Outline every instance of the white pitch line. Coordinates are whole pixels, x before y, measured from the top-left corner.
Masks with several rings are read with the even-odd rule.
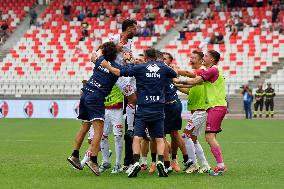
[[[8,140],[8,143],[10,141],[23,142],[33,142],[33,140]]]

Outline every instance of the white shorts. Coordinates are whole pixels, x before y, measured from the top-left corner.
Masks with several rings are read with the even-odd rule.
[[[125,96],[129,96],[136,92],[136,79],[133,77],[119,77],[118,81],[116,83],[119,88],[123,93]]]
[[[123,133],[123,109],[106,109],[105,112],[105,117],[104,128],[103,135],[106,136],[110,135],[113,130],[114,135],[122,135]]]
[[[191,114],[188,120],[188,122],[186,126],[186,130],[191,130],[193,135],[196,136],[200,136],[202,131],[202,127],[205,125],[207,118],[207,112],[205,111],[196,111],[192,114]]]
[[[106,108],[105,113],[104,129],[103,134],[104,136],[108,136],[113,130],[114,135],[122,135],[123,133],[123,109],[107,109]],[[91,140],[93,139],[94,131],[93,127],[91,126],[88,132],[88,139]]]

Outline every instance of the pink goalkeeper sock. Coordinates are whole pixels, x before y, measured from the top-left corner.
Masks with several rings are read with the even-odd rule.
[[[220,147],[211,147],[211,151],[213,154],[217,163],[223,163],[223,160]]]

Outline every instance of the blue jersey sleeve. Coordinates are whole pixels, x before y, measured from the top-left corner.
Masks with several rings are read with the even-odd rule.
[[[169,78],[176,78],[177,77],[177,73],[171,68],[168,66],[166,66],[167,76]]]
[[[135,77],[137,68],[138,67],[132,64],[129,65],[123,66],[122,67],[120,70],[120,76],[133,77]]]

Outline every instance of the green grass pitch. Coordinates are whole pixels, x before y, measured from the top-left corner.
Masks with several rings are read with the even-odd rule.
[[[140,173],[138,177],[130,179],[123,173],[116,175],[111,175],[110,170],[99,177],[95,176],[87,167],[82,171],[77,171],[72,168],[66,160],[72,150],[73,141],[75,134],[79,128],[80,122],[75,120],[53,119],[0,119],[0,188],[35,188],[39,189],[44,188],[48,189],[53,188],[77,188],[94,189],[105,188],[122,189],[127,188],[136,189],[140,188],[147,189],[192,188],[196,189],[205,188],[234,188],[238,189],[243,188],[247,189],[262,188],[284,188],[284,139],[283,135],[284,131],[284,120],[225,120],[223,124],[223,132],[217,136],[222,148],[223,156],[228,168],[228,172],[222,176],[216,177],[210,177],[206,175],[175,173],[171,173],[168,178],[159,178],[156,173],[151,175],[146,172]],[[208,159],[213,168],[215,165],[214,160],[207,144],[206,144],[203,135],[200,139]],[[86,141],[79,155],[83,156],[85,150],[87,146]],[[111,148],[114,152],[113,140],[110,140]],[[179,156],[180,162],[183,158]]]

